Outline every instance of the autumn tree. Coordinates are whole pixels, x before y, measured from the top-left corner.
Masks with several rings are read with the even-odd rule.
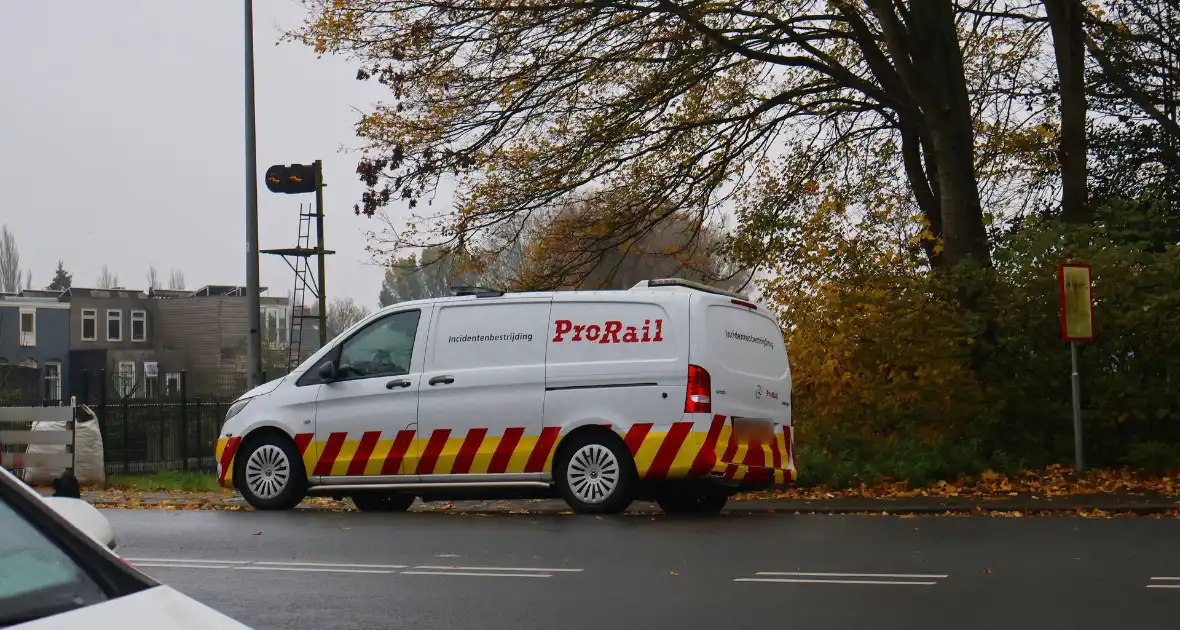
[[[96,287],[102,289],[113,289],[119,287],[118,275],[111,273],[107,265],[103,264],[101,268],[99,275],[96,280]]]
[[[1000,139],[1011,139],[1014,129],[1034,128],[1039,112],[1023,116],[1002,105],[1021,89],[1003,82],[1022,73],[1036,29],[997,34],[1002,18],[992,15],[996,0],[969,2],[972,14],[949,0],[891,1],[676,2],[672,0],[520,3],[497,0],[475,4],[454,0],[305,0],[312,11],[307,26],[292,35],[323,52],[350,54],[360,65],[359,78],[376,80],[390,88],[392,100],[364,116],[357,128],[367,151],[357,170],[368,188],[356,210],[369,216],[403,201],[413,208],[447,175],[458,175],[457,205],[453,210],[415,215],[408,229],[396,235],[400,248],[442,243],[459,251],[477,248],[481,238],[499,225],[583,199],[613,210],[599,223],[600,252],[612,251],[662,227],[675,214],[706,226],[739,197],[752,206],[779,207],[787,196],[806,206],[802,191],[848,176],[847,169],[898,174],[906,181],[902,203],[913,204],[926,228],[915,230],[929,263],[942,268],[967,259],[988,267],[990,256],[978,170],[982,156],[996,179],[1015,170],[1000,168],[1004,151],[976,155],[977,127]],[[767,181],[785,182],[779,198],[770,198]],[[856,154],[855,161],[835,162],[836,155]]]
[[[47,288],[53,290],[61,291],[68,290],[72,285],[72,274],[65,269],[63,261],[59,260],[55,272],[53,279]]]
[[[169,276],[168,289],[173,290],[185,290],[185,280],[183,272],[176,269],[172,269]]]
[[[334,338],[349,327],[367,317],[371,313],[368,308],[358,304],[351,298],[336,298],[330,303],[327,314],[328,338]]]
[[[1092,11],[1086,15],[1086,45],[1092,56],[1093,107],[1100,115],[1093,124],[1092,147],[1092,177],[1097,201],[1129,199],[1160,200],[1155,209],[1169,214],[1172,231],[1163,242],[1174,242],[1180,238],[1180,77],[1175,73],[1180,64],[1180,6],[1166,0],[1116,0],[1104,3],[1105,9]]]
[[[20,290],[22,281],[21,274],[19,250],[16,243],[15,237],[6,224],[0,228],[0,292],[14,293]]]
[[[162,288],[163,284],[158,272],[154,265],[151,265],[147,274],[147,281],[149,290],[153,292]]]
[[[378,298],[379,305],[383,307],[398,302],[446,296],[450,294],[452,286],[474,284],[477,276],[467,271],[447,249],[440,246],[425,248],[420,257],[414,254],[394,260],[387,268]]]
[[[520,270],[515,284],[524,288],[605,289],[626,289],[643,280],[665,277],[676,277],[735,288],[747,284],[750,275],[724,260],[720,253],[725,234],[718,226],[699,224],[691,215],[671,214],[659,229],[616,247],[608,246],[597,230],[601,217],[611,212],[611,208],[600,208],[588,203],[576,203],[562,208],[530,230],[524,244]]]

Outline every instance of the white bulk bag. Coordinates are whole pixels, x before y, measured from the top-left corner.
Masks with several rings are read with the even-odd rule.
[[[83,413],[75,425],[74,451],[75,459],[74,474],[81,486],[105,486],[105,467],[102,438],[97,417],[85,404],[78,407]],[[29,467],[24,470],[24,481],[32,486],[49,485],[65,472],[65,468],[45,467]],[[67,429],[66,421],[40,421],[32,423],[32,431],[63,431]],[[26,453],[66,453],[65,445],[28,445]]]

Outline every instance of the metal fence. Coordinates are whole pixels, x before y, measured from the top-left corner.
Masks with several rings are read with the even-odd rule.
[[[231,402],[246,390],[246,374],[234,372],[199,374],[179,372],[179,380],[154,387],[135,384],[130,386],[105,370],[95,373],[83,372],[70,386],[79,404],[87,404],[97,417],[103,441],[104,463],[107,474],[146,472],[169,470],[215,470],[215,441]],[[0,406],[59,405],[62,401],[42,399],[38,392],[9,391],[7,396],[0,398]]]

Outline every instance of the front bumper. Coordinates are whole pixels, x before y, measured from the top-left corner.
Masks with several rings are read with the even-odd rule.
[[[225,488],[234,488],[232,475],[234,466],[234,460],[242,439],[239,435],[234,437],[222,437],[217,440],[215,451],[215,457],[217,462],[218,484]]]

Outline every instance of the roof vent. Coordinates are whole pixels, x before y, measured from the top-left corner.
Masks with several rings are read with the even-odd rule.
[[[680,278],[663,278],[641,281],[633,286],[631,290],[637,290],[650,288],[667,287],[677,287],[730,297],[736,299],[747,301],[747,296],[701,283]]]

